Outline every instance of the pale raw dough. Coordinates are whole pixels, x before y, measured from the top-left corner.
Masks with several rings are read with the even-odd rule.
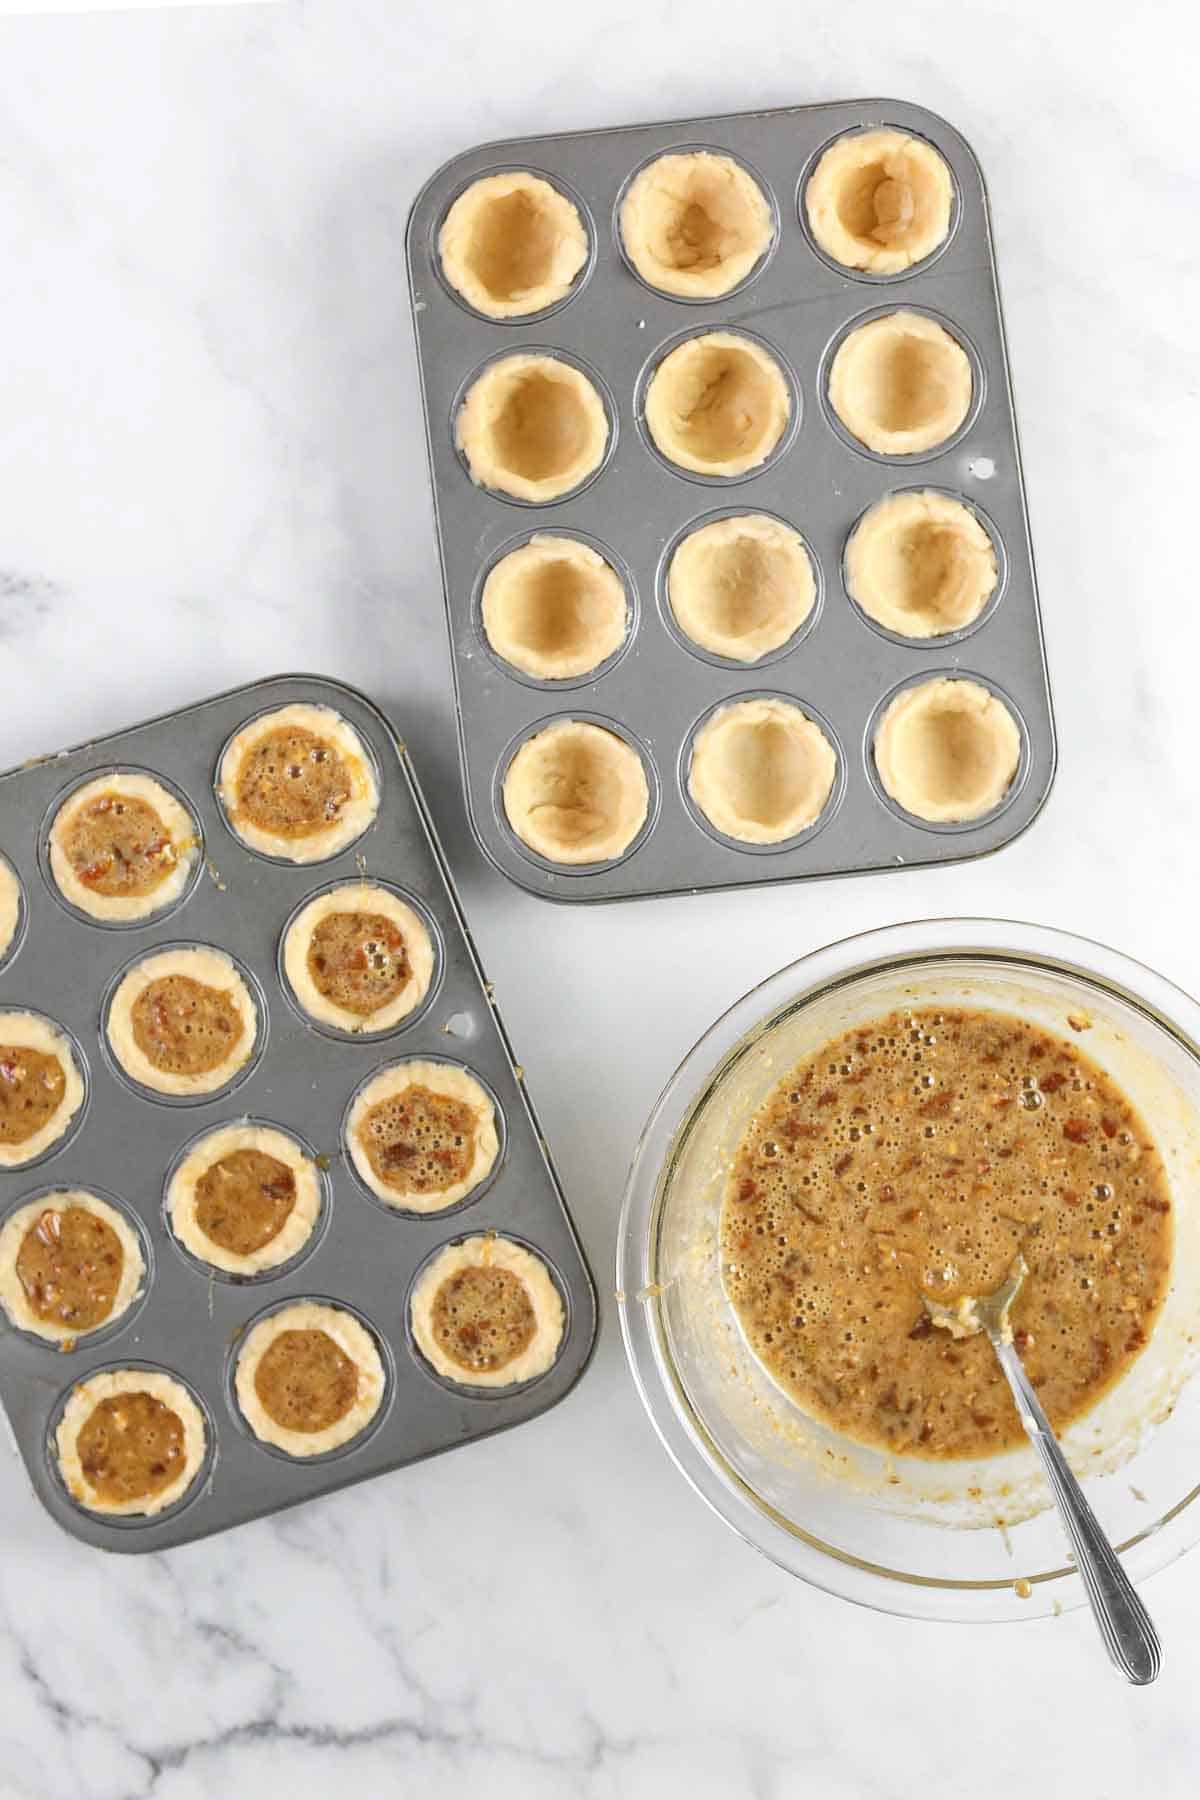
[[[64,1074],[64,1091],[60,1105],[42,1128],[24,1142],[15,1144],[0,1143],[0,1168],[18,1168],[38,1158],[64,1136],[83,1103],[85,1092],[83,1078],[72,1043],[60,1029],[44,1016],[28,1011],[1,1011],[0,1016],[0,1045],[27,1049],[58,1058]]]
[[[566,1319],[559,1292],[542,1261],[521,1246],[489,1233],[447,1246],[431,1260],[413,1290],[410,1316],[414,1340],[436,1373],[459,1384],[488,1388],[506,1387],[531,1380],[553,1366],[561,1344]],[[517,1278],[524,1288],[537,1322],[533,1338],[513,1360],[494,1370],[470,1370],[447,1356],[433,1333],[433,1309],[439,1291],[448,1279],[471,1267],[500,1268]]]
[[[423,1003],[428,992],[435,965],[435,952],[428,928],[415,910],[386,888],[369,882],[339,886],[317,895],[300,911],[287,931],[283,949],[284,967],[291,989],[302,1009],[315,1019],[349,1032],[370,1035],[391,1029]],[[383,916],[401,932],[409,964],[409,978],[402,992],[372,1014],[362,1015],[341,1007],[319,991],[308,968],[308,953],[313,933],[323,920],[339,912],[363,912]]]
[[[21,913],[21,887],[15,872],[4,858],[0,856],[0,965],[2,965],[11,948],[19,925]]]
[[[320,1216],[322,1189],[316,1165],[295,1139],[280,1129],[248,1122],[216,1128],[194,1143],[171,1177],[165,1205],[176,1239],[198,1259],[227,1273],[250,1276],[281,1266],[297,1255],[310,1238]],[[214,1164],[236,1151],[256,1151],[274,1158],[292,1172],[296,1189],[294,1205],[277,1234],[258,1250],[244,1255],[212,1240],[203,1230],[196,1217],[198,1183]]]
[[[225,1086],[256,1053],[259,1028],[257,1009],[248,987],[231,958],[221,950],[200,946],[150,953],[127,971],[114,993],[105,1024],[109,1046],[121,1067],[132,1080],[157,1092],[174,1096],[188,1096],[211,1093]],[[133,1033],[132,1010],[139,996],[152,981],[171,976],[182,976],[200,984],[230,994],[243,1023],[243,1034],[223,1062],[208,1072],[192,1074],[161,1070],[145,1056]]]
[[[599,468],[608,446],[609,422],[602,397],[584,371],[561,358],[545,354],[517,353],[494,360],[479,375],[466,394],[456,424],[456,441],[475,484],[528,502],[545,504],[576,489]]]
[[[191,1486],[206,1459],[207,1433],[203,1415],[184,1385],[163,1371],[125,1369],[100,1372],[82,1381],[72,1390],[56,1432],[56,1449],[62,1480],[74,1499],[91,1512],[108,1516],[155,1515],[179,1501]],[[176,1479],[158,1493],[143,1499],[117,1503],[100,1497],[92,1489],[82,1467],[77,1448],[79,1436],[98,1403],[125,1394],[146,1394],[174,1411],[183,1426],[184,1465]]]
[[[435,1213],[455,1204],[476,1189],[490,1174],[499,1152],[499,1139],[493,1102],[479,1081],[461,1066],[447,1063],[414,1060],[386,1066],[356,1094],[346,1122],[346,1144],[356,1172],[371,1191],[388,1204],[418,1213]],[[464,1178],[440,1190],[422,1193],[380,1181],[361,1143],[360,1128],[366,1114],[377,1105],[415,1086],[462,1103],[473,1111],[476,1121],[473,1160]]]
[[[223,753],[218,778],[218,792],[230,826],[245,845],[261,853],[299,863],[330,859],[356,840],[374,819],[379,808],[379,792],[375,771],[358,732],[332,708],[308,703],[291,703],[254,719],[235,734]],[[354,790],[335,822],[301,838],[277,835],[238,815],[237,785],[246,756],[266,737],[276,731],[290,728],[304,729],[331,745],[344,761]]]
[[[1020,727],[1005,704],[984,686],[966,679],[938,678],[903,689],[890,703],[879,722],[874,745],[875,763],[885,790],[898,805],[921,820],[937,823],[963,822],[983,817],[1001,803],[1013,782],[1021,757]]]
[[[812,564],[801,536],[791,528],[769,516],[752,514],[718,520],[687,535],[672,555],[667,581],[668,599],[674,619],[687,637],[712,653],[748,664],[785,644],[809,616],[815,601],[816,587]]]
[[[510,826],[524,843],[548,860],[563,864],[587,864],[603,862],[622,855],[642,830],[649,810],[650,789],[639,753],[615,733],[585,721],[561,720],[525,740],[511,760],[503,780],[503,805]]]
[[[477,179],[452,203],[438,236],[438,250],[445,279],[475,309],[492,318],[513,318],[543,310],[565,297],[588,258],[588,236],[576,205],[546,180],[527,171],[506,171]]]
[[[974,394],[971,362],[961,345],[938,322],[918,313],[899,311],[872,320],[851,332],[840,345],[829,372],[829,402],[847,430],[868,448],[882,455],[913,455],[932,449],[952,437],[968,415]]]
[[[856,526],[845,551],[846,586],[852,599],[876,622],[905,637],[923,639],[962,630],[976,620],[995,591],[998,573],[995,551],[989,534],[974,513],[960,501],[938,492],[905,492],[888,496],[871,507]]]
[[[48,843],[49,863],[56,885],[66,900],[98,920],[124,922],[149,917],[175,902],[184,891],[201,850],[195,820],[161,783],[141,773],[105,773],[75,789],[60,806],[51,825]],[[170,871],[158,886],[144,895],[107,895],[99,893],[80,880],[63,842],[76,812],[104,793],[135,799],[154,809],[169,841],[163,857]]]
[[[683,297],[707,299],[727,294],[745,279],[772,244],[774,229],[771,208],[757,181],[734,159],[705,150],[662,155],[642,169],[630,185],[620,212],[621,239],[628,258],[642,279],[656,290]]]
[[[931,144],[892,129],[878,129],[839,137],[822,155],[807,186],[805,206],[810,227],[820,249],[842,266],[880,275],[897,274],[932,254],[944,241],[949,230],[954,188],[947,163]]]
[[[296,1458],[328,1453],[360,1435],[381,1407],[386,1388],[385,1368],[373,1337],[353,1315],[337,1306],[302,1300],[271,1313],[251,1328],[237,1357],[235,1385],[240,1412],[256,1437]],[[289,1331],[321,1331],[358,1369],[357,1395],[349,1410],[331,1425],[313,1432],[300,1431],[278,1424],[265,1409],[255,1388],[255,1375],[263,1356],[277,1338]]]
[[[791,413],[790,391],[781,366],[762,346],[739,333],[717,331],[689,338],[672,350],[655,370],[645,396],[645,421],[652,438],[662,455],[678,467],[715,477],[735,477],[763,464],[784,436]]]
[[[544,680],[562,680],[587,674],[613,656],[623,643],[629,623],[625,586],[616,571],[591,547],[575,539],[539,534],[501,559],[491,570],[484,585],[481,602],[482,619],[488,642],[496,654],[525,674]]]
[[[781,843],[813,825],[828,802],[837,772],[837,755],[822,730],[795,705],[772,696],[735,702],[718,709],[697,733],[693,742],[688,779],[690,795],[708,820],[724,835],[750,844]]]
[[[136,1299],[145,1275],[145,1264],[138,1236],[121,1213],[109,1203],[84,1189],[51,1190],[29,1201],[10,1214],[0,1229],[0,1304],[14,1326],[69,1349],[119,1319]],[[28,1232],[46,1212],[61,1213],[72,1209],[97,1215],[117,1235],[122,1251],[122,1273],[108,1318],[83,1332],[64,1324],[42,1318],[30,1306],[17,1269],[17,1259]]]

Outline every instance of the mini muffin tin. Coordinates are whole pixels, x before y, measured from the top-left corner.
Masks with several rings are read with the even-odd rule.
[[[454,159],[430,179],[413,206],[408,229],[408,261],[469,817],[480,846],[505,876],[532,892],[563,901],[628,898],[961,860],[997,849],[1017,836],[1041,809],[1055,773],[1055,738],[985,189],[977,161],[963,138],[937,115],[899,100],[866,100],[482,145]],[[606,460],[589,484],[553,504],[535,507],[474,486],[454,442],[457,410],[472,379],[492,358],[534,349],[569,358],[593,378],[611,414]],[[649,289],[632,272],[620,248],[619,201],[631,177],[657,154],[705,148],[732,156],[759,179],[778,218],[774,246],[733,294],[713,300],[676,299]],[[884,495],[912,486],[944,491],[971,506],[994,539],[999,573],[998,593],[972,627],[940,638],[909,642],[875,628],[846,595],[842,566],[844,547],[860,515]],[[1024,738],[1021,765],[1003,804],[982,820],[948,828],[917,821],[887,802],[875,777],[870,736],[882,702],[908,682],[948,672],[970,676],[999,693],[1017,717]],[[769,691],[792,700],[826,728],[839,758],[839,778],[823,815],[799,838],[765,849],[718,837],[687,798],[688,750],[697,725],[716,706]],[[840,134],[887,125],[932,141],[951,168],[956,193],[947,242],[913,270],[881,278],[838,268],[813,246],[804,212],[804,187],[820,153]],[[815,563],[817,604],[792,643],[757,664],[734,664],[687,645],[670,616],[665,590],[668,556],[683,534],[724,515],[770,513],[799,531]],[[576,200],[590,235],[592,254],[567,298],[533,318],[487,321],[451,291],[438,268],[437,235],[450,203],[480,175],[512,167],[533,170]],[[602,552],[628,585],[631,629],[625,647],[592,677],[542,683],[505,666],[488,648],[479,615],[482,583],[498,558],[538,533],[578,537]],[[522,740],[564,716],[605,724],[642,750],[653,800],[647,828],[620,860],[571,868],[546,861],[525,847],[507,824],[500,796],[503,772]],[[783,442],[760,469],[729,481],[675,469],[650,443],[643,416],[645,388],[660,360],[687,335],[726,329],[753,335],[770,349],[792,386],[793,416]],[[830,361],[849,329],[896,309],[930,313],[960,341],[972,364],[976,392],[967,420],[949,443],[919,456],[877,456],[858,443],[833,415],[825,393]]]
[[[26,1200],[62,1187],[91,1188],[132,1217],[147,1250],[147,1290],[126,1315],[65,1353],[0,1319],[0,1397],[39,1499],[67,1531],[93,1545],[124,1551],[158,1549],[189,1541],[483,1436],[541,1413],[568,1393],[588,1362],[598,1322],[593,1284],[408,755],[380,712],[355,690],[319,678],[281,675],[0,776],[0,850],[21,881],[26,929],[0,973],[0,1007],[39,1011],[65,1028],[79,1047],[87,1090],[80,1127],[31,1167],[0,1171],[0,1222]],[[357,730],[381,775],[379,815],[354,846],[323,862],[289,865],[249,851],[227,828],[213,787],[218,758],[230,734],[257,713],[295,700],[330,706]],[[257,1059],[230,1091],[181,1104],[116,1077],[100,1024],[116,976],[130,961],[166,945],[192,942],[221,947],[247,972],[262,1015]],[[152,772],[185,798],[201,828],[203,874],[180,902],[139,927],[90,922],[55,902],[44,868],[44,839],[58,803],[81,777],[132,764]],[[491,1229],[522,1242],[545,1261],[565,1303],[566,1329],[558,1360],[542,1378],[511,1390],[474,1390],[439,1380],[410,1341],[407,1299],[420,1268],[446,1243]],[[409,1058],[457,1061],[479,1077],[496,1102],[502,1149],[495,1173],[478,1192],[442,1214],[413,1215],[368,1200],[350,1165],[340,1134],[350,1096],[380,1066]],[[430,1001],[398,1026],[375,1037],[334,1035],[304,1018],[283,991],[277,960],[282,933],[301,901],[334,882],[362,876],[395,886],[432,926],[437,959]],[[316,1152],[324,1190],[321,1220],[301,1254],[278,1270],[245,1280],[210,1272],[177,1243],[164,1218],[165,1187],[183,1151],[204,1131],[247,1120],[279,1126]],[[301,1463],[255,1440],[233,1400],[233,1368],[244,1330],[268,1310],[301,1298],[325,1299],[359,1315],[378,1342],[388,1379],[384,1403],[367,1432],[339,1450]],[[155,1517],[105,1518],[74,1503],[59,1478],[52,1436],[71,1388],[92,1373],[117,1367],[160,1368],[186,1384],[204,1412],[210,1437],[209,1467],[179,1503]]]

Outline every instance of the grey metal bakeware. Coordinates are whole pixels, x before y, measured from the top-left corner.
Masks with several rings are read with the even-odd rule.
[[[865,100],[510,141],[477,147],[447,163],[420,192],[409,218],[407,253],[469,817],[483,850],[504,875],[528,890],[559,901],[617,899],[955,861],[995,850],[1019,835],[1041,809],[1055,773],[1055,739],[985,189],[975,155],[955,128],[923,108],[897,100]],[[521,505],[473,485],[454,443],[454,418],[468,379],[491,357],[541,346],[582,362],[612,401],[614,437],[606,467],[584,490],[548,506]],[[888,492],[916,486],[945,490],[967,500],[998,539],[1002,591],[974,629],[923,645],[890,638],[868,624],[845,594],[841,572],[844,543],[861,513]],[[616,211],[628,178],[662,152],[701,147],[728,153],[748,165],[778,209],[777,242],[754,275],[730,296],[705,303],[675,299],[648,289],[623,260]],[[682,534],[718,514],[771,512],[800,530],[818,567],[818,614],[789,652],[741,667],[684,648],[669,624],[663,589],[667,555]],[[881,702],[899,686],[937,671],[975,675],[1009,701],[1021,720],[1025,754],[1004,806],[973,825],[931,828],[901,813],[884,797],[875,780],[868,733]],[[687,749],[694,724],[717,704],[764,691],[792,698],[831,729],[843,775],[821,820],[788,846],[748,847],[715,837],[686,799]],[[730,482],[673,471],[649,445],[640,414],[647,374],[681,335],[723,328],[756,333],[794,376],[800,415],[791,444],[758,473]],[[809,241],[802,188],[819,152],[843,132],[887,124],[931,140],[951,167],[957,192],[950,237],[942,250],[901,277],[864,277],[830,265]],[[626,651],[595,679],[538,683],[507,671],[485,644],[478,613],[481,579],[500,554],[540,531],[582,536],[602,550],[633,587],[633,625]],[[554,865],[529,852],[507,827],[498,782],[516,743],[553,717],[586,717],[630,735],[651,757],[652,827],[624,859],[577,870]],[[436,237],[450,203],[481,174],[529,168],[569,191],[584,215],[593,251],[568,300],[529,319],[489,322],[456,297],[440,273]],[[941,450],[917,457],[875,457],[832,422],[824,400],[825,369],[849,324],[900,308],[932,311],[960,337],[974,365],[978,398],[965,430]]]
[[[148,1238],[152,1271],[144,1301],[124,1319],[67,1355],[4,1324],[0,1334],[0,1395],[36,1493],[59,1523],[86,1543],[130,1553],[186,1542],[522,1422],[546,1410],[570,1390],[588,1362],[598,1322],[594,1286],[407,753],[380,712],[356,690],[318,677],[280,675],[8,773],[0,779],[0,849],[22,883],[28,927],[16,953],[0,970],[0,1007],[32,1007],[67,1027],[82,1049],[91,1082],[87,1116],[67,1146],[24,1170],[0,1171],[0,1217],[39,1190],[65,1184],[96,1188],[129,1208]],[[230,1096],[183,1105],[143,1099],[113,1074],[99,1040],[102,1002],[115,971],[161,944],[194,941],[224,947],[251,972],[266,998],[266,1042],[260,1061]],[[329,705],[350,722],[376,758],[382,785],[378,818],[355,845],[328,861],[301,866],[274,862],[247,850],[225,825],[213,786],[218,757],[229,735],[259,712],[294,701]],[[279,1125],[327,1159],[326,1225],[309,1253],[278,1275],[242,1282],[210,1277],[179,1248],[163,1218],[164,1181],[179,1150],[201,1131],[249,1117]],[[374,1038],[339,1039],[305,1023],[283,993],[276,958],[282,929],[305,896],[362,872],[403,889],[431,919],[441,958],[436,993],[414,1022]],[[81,775],[132,764],[167,778],[186,797],[202,826],[205,866],[189,897],[165,917],[131,929],[81,922],[54,898],[39,857],[56,801]],[[350,1095],[373,1070],[397,1059],[433,1056],[465,1064],[491,1088],[503,1117],[502,1158],[493,1179],[456,1209],[424,1217],[394,1211],[366,1196],[341,1149],[341,1121]],[[491,1229],[525,1243],[548,1262],[566,1305],[567,1325],[560,1356],[543,1378],[509,1391],[455,1390],[429,1372],[407,1337],[408,1292],[417,1271],[441,1245]],[[328,1456],[296,1462],[255,1442],[236,1414],[229,1378],[240,1333],[264,1310],[303,1296],[331,1299],[363,1314],[380,1343],[390,1382],[375,1430]],[[105,1367],[161,1366],[190,1385],[207,1414],[216,1449],[210,1472],[177,1506],[151,1519],[106,1519],[76,1506],[59,1481],[50,1439],[64,1396],[77,1381]]]

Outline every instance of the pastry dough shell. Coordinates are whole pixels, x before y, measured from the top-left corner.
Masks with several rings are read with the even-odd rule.
[[[213,1093],[226,1086],[255,1055],[258,1047],[259,1025],[257,1006],[238,968],[225,952],[204,946],[150,952],[125,973],[112,996],[105,1027],[111,1052],[130,1079],[149,1089],[169,1096],[182,1097]],[[231,994],[234,1006],[244,1024],[243,1034],[222,1063],[208,1072],[191,1074],[161,1071],[143,1052],[134,1035],[132,1009],[138,998],[151,982],[169,976],[181,976]]]
[[[884,627],[907,638],[924,639],[963,630],[976,620],[993,595],[999,577],[992,538],[973,512],[963,503],[938,492],[904,492],[885,497],[866,512],[856,526],[846,547],[845,568],[848,593],[867,615]]]
[[[486,577],[481,599],[482,624],[491,649],[508,664],[537,679],[560,680],[586,675],[619,651],[628,630],[628,601],[621,577],[599,553],[579,540],[539,533],[498,561]]]
[[[506,171],[477,179],[452,203],[438,236],[438,251],[445,280],[473,307],[490,318],[505,319],[529,315],[556,304],[567,295],[588,257],[588,235],[578,209],[566,195],[530,171]],[[542,239],[537,277],[500,294],[478,270],[483,235],[493,248],[501,244],[519,249],[522,228],[527,238],[538,232]],[[513,200],[523,209],[521,229],[513,217]]]
[[[2,966],[12,946],[20,922],[22,890],[16,874],[4,858],[0,856],[0,966]]]
[[[929,256],[945,241],[949,230],[953,201],[953,182],[947,163],[931,144],[892,129],[846,134],[828,147],[818,162],[806,189],[806,211],[813,238],[826,255],[842,266],[879,275],[897,274]],[[863,189],[876,172],[880,177],[873,194],[876,223],[865,231],[846,222],[846,210],[857,201],[865,214]],[[892,219],[878,217],[879,210],[892,213]],[[880,209],[880,188],[885,188]]]
[[[559,1352],[565,1327],[565,1315],[561,1297],[544,1263],[525,1248],[502,1237],[487,1233],[446,1247],[431,1259],[412,1291],[410,1313],[413,1338],[424,1357],[439,1375],[458,1384],[484,1388],[508,1387],[534,1379],[552,1366]],[[536,1319],[535,1335],[520,1354],[500,1369],[472,1372],[445,1355],[433,1332],[433,1307],[442,1284],[467,1267],[499,1267],[516,1277],[524,1286]]]
[[[91,1512],[109,1516],[156,1515],[180,1500],[191,1486],[204,1463],[207,1447],[207,1431],[203,1415],[184,1385],[164,1371],[106,1370],[83,1380],[72,1391],[55,1434],[59,1469],[68,1491],[77,1502]],[[93,1494],[78,1455],[78,1438],[98,1403],[125,1393],[146,1393],[170,1408],[181,1421],[184,1437],[184,1466],[172,1484],[146,1499],[112,1503]]]
[[[765,348],[739,332],[715,331],[687,338],[663,359],[651,377],[645,396],[645,424],[660,453],[677,467],[714,477],[733,478],[760,466],[777,447],[787,428],[791,413],[791,393],[781,366]]]
[[[85,1093],[83,1077],[72,1042],[60,1028],[42,1015],[29,1011],[0,1011],[0,1043],[58,1057],[64,1076],[64,1092],[59,1107],[42,1128],[21,1144],[0,1144],[0,1168],[18,1168],[36,1160],[64,1136],[84,1101]]]
[[[278,1128],[247,1122],[218,1127],[194,1142],[170,1179],[165,1203],[169,1221],[178,1242],[201,1262],[229,1274],[253,1276],[290,1262],[308,1243],[321,1215],[322,1183],[314,1162],[293,1137]],[[213,1241],[203,1230],[196,1217],[199,1183],[212,1165],[236,1151],[258,1151],[284,1164],[293,1175],[296,1191],[294,1205],[277,1234],[257,1251],[241,1255]]]
[[[387,888],[368,882],[342,885],[314,896],[302,909],[287,930],[283,948],[284,969],[293,994],[305,1013],[323,1023],[354,1034],[375,1035],[393,1028],[422,1004],[429,990],[435,967],[435,950],[429,930],[418,913]],[[308,952],[314,932],[323,920],[339,912],[368,912],[383,916],[401,932],[409,963],[409,979],[401,992],[370,1015],[361,1015],[334,1003],[318,989],[308,968]]]
[[[312,1301],[299,1301],[268,1314],[250,1329],[236,1358],[235,1389],[240,1412],[256,1438],[296,1458],[306,1458],[333,1451],[360,1435],[379,1411],[386,1391],[386,1372],[375,1340],[358,1319],[340,1307]],[[259,1364],[272,1343],[287,1331],[319,1331],[327,1335],[356,1367],[358,1374],[357,1397],[344,1416],[319,1431],[304,1432],[282,1426],[265,1410],[254,1383]]]
[[[598,469],[608,448],[609,422],[603,399],[584,371],[557,356],[517,352],[491,362],[475,379],[465,397],[456,422],[456,440],[475,484],[530,503],[550,502],[576,489]],[[510,427],[519,437],[526,426],[536,439],[541,425],[547,458],[531,457],[529,468],[514,468],[502,442]],[[553,391],[554,411],[546,410]]]
[[[500,1146],[494,1104],[481,1083],[462,1066],[446,1063],[414,1060],[393,1064],[379,1071],[354,1097],[346,1122],[345,1133],[347,1148],[355,1170],[373,1194],[391,1206],[418,1213],[438,1213],[467,1197],[488,1177],[496,1161]],[[365,1114],[374,1106],[418,1085],[433,1093],[467,1104],[476,1114],[474,1154],[470,1169],[464,1179],[434,1193],[414,1192],[381,1182],[360,1142],[359,1127]]]
[[[889,704],[878,725],[874,747],[875,766],[886,792],[904,811],[931,823],[959,823],[983,817],[1001,803],[1015,778],[1021,758],[1021,733],[1015,718],[1001,699],[981,684],[961,678],[939,678],[902,689]]]
[[[153,916],[173,904],[186,889],[201,850],[197,824],[189,813],[161,783],[141,773],[114,772],[100,775],[72,791],[57,810],[48,835],[48,859],[52,875],[61,894],[71,904],[99,921],[127,922]],[[174,866],[158,886],[144,895],[106,895],[95,891],[81,881],[63,843],[75,813],[96,796],[107,793],[139,800],[154,809],[176,855]]]
[[[122,1213],[105,1200],[79,1188],[46,1192],[15,1209],[0,1228],[0,1304],[14,1326],[67,1349],[114,1324],[129,1308],[140,1291],[147,1271],[139,1238]],[[122,1250],[122,1270],[108,1318],[85,1330],[43,1319],[30,1306],[17,1270],[17,1259],[27,1233],[46,1211],[63,1212],[74,1209],[97,1215],[117,1236]]]
[[[757,181],[734,159],[704,150],[661,155],[643,168],[633,180],[620,209],[620,231],[626,255],[646,284],[662,292],[695,300],[723,296],[741,284],[770,247],[775,234],[771,207]],[[688,229],[698,212],[705,221],[707,242],[697,247]]]
[[[218,793],[230,828],[245,845],[262,854],[301,864],[330,859],[353,843],[373,821],[379,808],[379,788],[373,764],[357,731],[331,707],[297,702],[273,710],[245,724],[226,745],[218,774]],[[286,837],[262,829],[237,814],[237,787],[244,760],[260,741],[277,730],[303,728],[331,744],[342,757],[350,774],[353,791],[338,820],[304,837]]]
[[[506,769],[502,791],[505,814],[514,832],[527,846],[551,862],[568,865],[600,863],[622,855],[642,830],[649,812],[650,792],[645,769],[637,751],[613,732],[586,721],[561,720],[523,741]]]
[[[714,654],[749,664],[785,644],[809,617],[817,594],[812,563],[802,538],[792,528],[767,515],[749,514],[715,521],[692,532],[681,541],[672,555],[666,583],[670,609],[681,631],[695,643]]]
[[[718,709],[698,731],[693,741],[688,778],[689,794],[706,818],[723,835],[752,844],[780,843],[795,836],[816,822],[828,801],[837,773],[837,755],[823,731],[794,704],[770,696],[731,703]],[[789,760],[786,770],[779,761],[785,752]]]
[[[849,433],[874,452],[884,455],[914,455],[933,449],[954,436],[969,413],[974,395],[971,362],[961,344],[936,321],[917,313],[900,311],[870,320],[849,333],[836,352],[830,370],[828,388],[830,404]]]

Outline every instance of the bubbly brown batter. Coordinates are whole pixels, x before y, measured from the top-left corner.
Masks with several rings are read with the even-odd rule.
[[[235,1149],[215,1161],[196,1182],[195,1221],[208,1239],[236,1256],[251,1256],[272,1241],[278,1234],[295,1206],[297,1191],[293,1173],[282,1161],[257,1149]]]
[[[104,791],[75,809],[63,834],[62,846],[79,880],[93,891],[107,897],[142,897],[155,891],[175,869],[177,857],[169,832],[155,808],[140,798]]]
[[[82,1470],[95,1498],[114,1505],[148,1498],[164,1490],[182,1473],[185,1461],[184,1427],[178,1415],[161,1400],[147,1393],[128,1392],[100,1400],[78,1434],[77,1450]]]
[[[16,1255],[16,1271],[29,1306],[39,1319],[87,1333],[109,1319],[120,1284],[125,1255],[120,1240],[107,1221],[82,1207],[46,1208],[27,1232]]]
[[[325,1430],[344,1417],[355,1403],[358,1391],[358,1371],[355,1364],[326,1332],[318,1329],[286,1330],[274,1339],[263,1354],[254,1375],[255,1392],[268,1416],[284,1429],[308,1433]]]
[[[414,1084],[368,1108],[357,1130],[371,1167],[381,1182],[418,1194],[442,1192],[467,1179],[474,1161],[477,1118],[471,1105],[447,1095],[435,1093],[421,1084]]]
[[[983,1010],[897,1011],[822,1046],[781,1081],[756,1115],[739,1145],[722,1210],[720,1232],[725,1286],[753,1351],[775,1379],[805,1410],[857,1441],[898,1453],[934,1458],[983,1456],[1018,1444],[1024,1436],[1006,1385],[985,1335],[956,1340],[931,1325],[921,1295],[946,1303],[996,1290],[1020,1253],[1030,1272],[1010,1314],[1014,1335],[1034,1386],[1056,1430],[1086,1411],[1118,1380],[1147,1342],[1169,1278],[1173,1234],[1167,1171],[1144,1122],[1113,1081],[1074,1044],[1013,1016]]]
[[[434,1341],[454,1364],[473,1372],[498,1370],[515,1360],[533,1340],[537,1327],[537,1318],[525,1284],[509,1270],[495,1266],[474,1265],[462,1269],[441,1284],[433,1300],[431,1322]]]
[[[133,1002],[131,1013],[133,1037],[142,1054],[160,1071],[177,1075],[202,1075],[221,1067],[244,1034],[243,1020],[231,994],[183,975],[164,975],[149,982]]]
[[[307,837],[335,823],[354,794],[354,784],[348,765],[333,744],[303,726],[284,726],[261,737],[247,751],[236,780],[236,812],[260,830],[287,839]]]
[[[308,970],[318,991],[334,1004],[358,1016],[369,1017],[396,999],[410,980],[411,968],[403,935],[393,922],[375,912],[350,911],[329,913],[314,928],[307,955]]]
[[[62,1103],[67,1079],[59,1056],[26,1047],[0,1044],[0,1144],[21,1145],[45,1128]]]

